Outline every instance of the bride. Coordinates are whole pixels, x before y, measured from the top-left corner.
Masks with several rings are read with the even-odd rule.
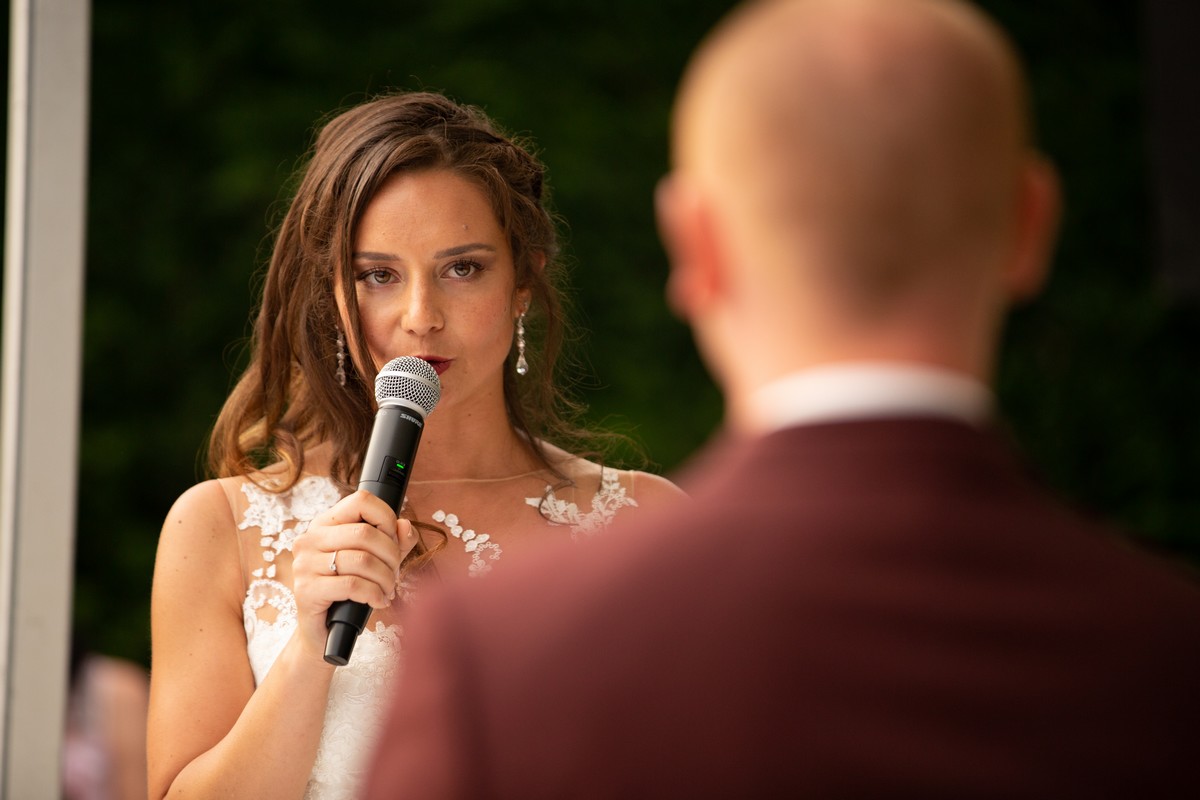
[[[321,132],[274,245],[256,326],[251,363],[226,401],[209,443],[210,471],[216,476],[187,490],[168,513],[160,539],[153,583],[149,771],[150,797],[353,798],[400,663],[401,615],[424,581],[480,578],[552,540],[589,538],[616,517],[680,498],[677,487],[653,474],[611,469],[584,455],[585,437],[564,421],[553,369],[562,331],[554,226],[542,200],[542,167],[520,143],[502,136],[482,113],[433,93],[382,96],[336,116]],[[439,374],[443,395],[425,425],[401,520],[383,500],[353,489],[374,418],[373,379],[378,368],[399,354],[421,357]],[[374,610],[347,666],[335,668],[323,660],[329,604],[347,599],[369,604]]]

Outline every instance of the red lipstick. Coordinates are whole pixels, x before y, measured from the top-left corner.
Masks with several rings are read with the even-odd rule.
[[[417,355],[417,357],[429,363],[436,373],[440,376],[448,369],[453,360],[436,356],[426,355]]]

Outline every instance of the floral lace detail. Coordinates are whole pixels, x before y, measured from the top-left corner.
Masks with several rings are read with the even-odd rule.
[[[334,672],[319,748],[304,796],[309,800],[351,800],[357,797],[366,776],[369,754],[382,729],[390,695],[401,668],[401,628],[377,622],[360,635],[350,663]],[[337,502],[341,495],[328,477],[311,476],[301,479],[289,492],[273,493],[246,481],[239,487],[249,503],[237,528],[257,535],[264,565],[253,569],[243,604],[248,656],[256,685],[261,685],[298,625],[296,600],[291,588],[277,578],[276,559],[292,552],[295,539],[307,531],[314,517]],[[544,498],[529,498],[526,503],[539,509],[551,524],[571,525],[572,538],[593,533],[607,524],[622,507],[638,505],[619,484],[617,473],[606,469],[590,513],[581,513],[575,504],[558,501],[549,485]],[[446,527],[472,557],[471,576],[487,574],[503,551],[489,534],[465,528],[457,516],[440,510],[432,518]],[[406,581],[399,586],[405,604],[418,598]]]
[[[288,587],[275,580],[260,579],[251,583],[243,603],[243,617],[247,638],[247,651],[257,686],[262,682],[271,666],[290,638],[297,625],[297,608],[294,596]],[[276,611],[274,620],[268,619],[259,613],[264,606],[269,606]]]
[[[473,530],[464,528],[460,523],[456,514],[448,514],[440,509],[432,515],[434,521],[445,524],[448,528],[451,535],[463,542],[464,550],[472,555],[472,563],[468,569],[471,577],[481,576],[491,571],[492,565],[485,561],[485,555],[488,560],[497,561],[503,551],[497,543],[490,541],[490,535],[486,533],[477,533]]]
[[[332,680],[320,744],[305,795],[306,800],[353,800],[359,797],[367,776],[371,744],[378,740],[385,722],[385,714],[402,665],[400,660],[402,631],[397,627],[377,622],[373,629],[365,629],[359,637],[350,663],[336,670]]]
[[[257,526],[261,533],[260,544],[266,566],[252,570],[252,577],[272,579],[276,576],[275,557],[284,550],[291,552],[294,539],[306,531],[313,518],[336,503],[342,497],[329,478],[310,476],[300,480],[289,492],[281,494],[269,492],[248,481],[242,484],[241,489],[249,503],[242,522],[238,526],[241,531]],[[285,527],[292,520],[294,525]]]
[[[384,722],[383,715],[399,669],[401,629],[378,622],[360,635],[350,663],[334,672],[320,744],[305,793],[309,800],[354,800],[365,779],[371,742],[375,742]],[[261,685],[298,625],[296,600],[291,588],[275,578],[277,556],[292,552],[294,540],[306,531],[314,517],[340,500],[340,494],[329,478],[310,476],[299,481],[289,492],[275,494],[248,482],[240,487],[249,503],[238,529],[247,531],[256,527],[265,565],[250,572],[253,577],[243,602],[243,616],[247,637],[247,652],[256,685]]]
[[[365,629],[359,637],[350,663],[334,672],[319,747],[304,797],[308,800],[355,800],[366,777],[370,747],[364,744],[376,742],[384,722],[384,716],[400,667],[402,630],[377,621],[374,628]],[[248,639],[248,653],[257,686],[262,682],[297,627],[296,605],[292,591],[277,581],[260,580],[253,583],[243,607]],[[255,613],[265,603],[279,610],[278,619],[273,623],[262,620]]]
[[[591,537],[608,525],[621,508],[638,506],[637,501],[628,496],[626,489],[620,484],[619,475],[614,469],[602,468],[600,489],[592,498],[590,513],[581,512],[577,504],[557,499],[552,486],[547,486],[544,497],[526,498],[526,503],[538,509],[552,525],[570,525],[572,540]]]
[[[276,619],[273,623],[264,621],[264,624],[277,627],[280,620],[297,617],[297,607],[294,597],[288,587],[278,581],[259,579],[250,584],[243,605],[243,611],[258,618],[258,612],[263,606],[268,605],[275,609],[277,613]],[[247,634],[251,635],[256,630],[247,624]]]

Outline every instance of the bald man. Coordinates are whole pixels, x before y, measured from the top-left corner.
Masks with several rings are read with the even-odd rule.
[[[1136,552],[1111,531],[1062,505],[1030,480],[993,425],[991,378],[999,328],[1010,303],[1035,294],[1044,277],[1059,209],[1054,172],[1031,148],[1026,91],[1017,60],[1004,35],[973,6],[951,0],[779,0],[746,5],[717,27],[686,70],[674,116],[673,171],[658,190],[658,213],[672,264],[668,298],[693,327],[699,348],[728,399],[726,432],[685,475],[692,501],[621,529],[582,552],[547,552],[543,563],[430,597],[411,622],[406,673],[376,761],[368,798],[783,797],[1179,797],[1200,750],[1200,590],[1171,567]]]

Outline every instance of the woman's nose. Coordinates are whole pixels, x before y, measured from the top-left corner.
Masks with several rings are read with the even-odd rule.
[[[425,335],[442,327],[444,321],[437,289],[422,282],[414,282],[407,294],[402,324],[406,331],[417,336]]]

